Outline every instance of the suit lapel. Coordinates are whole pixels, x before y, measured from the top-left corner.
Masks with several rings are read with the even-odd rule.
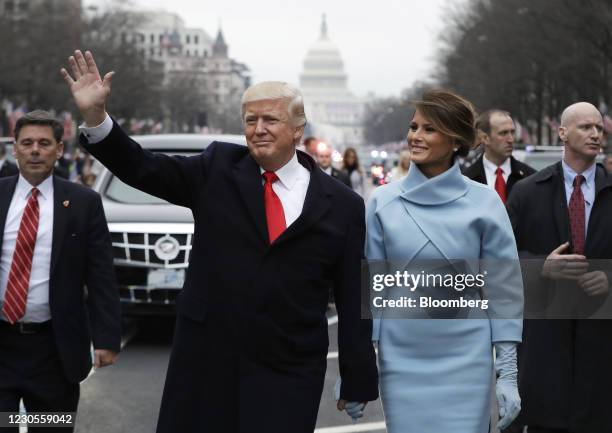
[[[474,164],[477,172],[476,176],[472,179],[478,182],[486,185],[487,184],[487,180],[483,161],[484,155],[482,155]]]
[[[324,182],[327,175],[314,164],[310,158],[298,151],[298,161],[310,171],[310,179],[304,204],[301,214],[294,223],[289,226],[274,243],[273,245],[288,241],[298,236],[306,231],[324,215],[331,207],[331,197],[333,195]]]
[[[15,176],[11,181],[1,182],[2,187],[0,189],[0,248],[2,245],[5,225],[9,207],[16,187],[19,176]]]
[[[612,180],[611,176],[607,174],[605,168],[597,163],[596,167],[595,178],[595,195],[596,199],[602,189],[612,186]]]
[[[274,243],[277,244],[288,241],[298,236],[306,231],[324,215],[327,213],[331,206],[331,192],[327,190],[323,182],[322,176],[328,175],[319,170],[312,170],[303,208],[302,212],[295,222],[288,227]]]
[[[511,156],[510,159],[511,171],[507,183],[506,188],[508,195],[514,184],[525,177],[525,174],[523,170],[519,168],[517,162],[515,158]]]
[[[268,232],[266,224],[266,220],[263,196],[264,192],[260,172],[260,168],[250,155],[248,154],[234,166],[234,177],[242,198],[246,206],[251,219],[256,228],[258,235],[268,244]]]
[[[68,182],[60,180],[57,176],[53,176],[54,193],[53,200],[53,229],[52,242],[51,263],[50,274],[52,275],[55,267],[60,256],[63,240],[65,236],[66,227],[71,206],[70,203],[70,195],[67,186]]]
[[[599,195],[602,190],[608,187],[612,187],[611,177],[606,172],[605,168],[598,165],[597,164],[595,174],[595,197],[594,202],[592,205],[591,212],[587,229],[587,235],[585,241],[585,251],[590,251],[590,245],[593,241],[591,240],[594,235],[596,221],[593,217],[600,211],[598,209],[601,205]]]
[[[553,167],[554,173],[551,178],[553,193],[554,206],[553,213],[559,237],[562,243],[569,241],[571,238],[566,194],[565,191],[563,171],[561,161]]]

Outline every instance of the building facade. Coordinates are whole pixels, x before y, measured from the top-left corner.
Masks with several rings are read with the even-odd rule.
[[[194,112],[202,113],[198,117],[198,127],[209,127],[218,132],[236,131],[236,123],[240,122],[240,99],[244,91],[250,84],[250,70],[246,65],[229,57],[229,48],[220,28],[214,40],[204,29],[186,26],[182,18],[175,13],[163,11],[133,11],[133,25],[121,34],[121,38],[135,42],[141,53],[162,66],[164,86],[169,88],[181,83],[189,86],[192,93],[201,101],[197,107],[193,107]]]
[[[365,102],[351,93],[347,85],[348,79],[338,47],[329,37],[325,14],[322,19],[319,38],[310,46],[303,63],[303,70],[300,76],[300,86],[304,96],[305,108],[311,134],[329,143],[337,149],[342,149],[346,147],[360,147],[363,143],[363,119],[365,111]]]

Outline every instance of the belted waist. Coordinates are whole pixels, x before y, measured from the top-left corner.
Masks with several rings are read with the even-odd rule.
[[[0,329],[5,329],[11,332],[19,334],[33,334],[45,331],[51,329],[52,325],[50,320],[43,322],[17,322],[13,324],[3,320],[0,320]]]

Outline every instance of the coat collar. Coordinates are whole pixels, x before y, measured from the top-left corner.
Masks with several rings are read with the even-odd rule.
[[[410,202],[422,205],[439,205],[448,203],[456,200],[466,194],[468,190],[468,183],[465,177],[461,173],[458,161],[455,161],[451,168],[439,175],[432,178],[427,178],[421,171],[416,164],[411,165],[407,175],[401,182],[401,197]]]
[[[274,243],[275,244],[283,243],[296,237],[303,233],[327,213],[331,206],[333,193],[330,188],[330,182],[336,182],[321,170],[311,157],[301,151],[298,151],[298,161],[310,171],[310,181],[308,187],[302,212],[295,222],[284,231]]]
[[[265,211],[263,199],[264,192],[260,172],[260,168],[248,152],[234,167],[234,178],[252,221],[258,235],[264,242],[268,243],[268,238]]]
[[[298,162],[310,171],[310,179],[302,212],[296,221],[292,224],[275,240],[274,245],[284,242],[302,233],[321,217],[322,217],[331,206],[331,192],[326,182],[327,175],[320,170],[312,158],[303,152],[298,150],[297,155]],[[264,194],[260,168],[250,154],[246,154],[234,167],[234,178],[251,219],[258,235],[262,241],[268,244],[268,235],[263,194]]]
[[[600,191],[606,188],[612,187],[612,175],[610,175],[602,164],[598,163],[596,164],[595,181],[595,185],[596,197],[600,192]]]
[[[60,256],[62,244],[68,219],[68,213],[70,210],[70,196],[68,186],[70,183],[53,175],[53,195],[52,199],[54,208],[53,223],[51,266],[50,270],[52,274]],[[0,183],[0,245],[2,245],[5,224],[8,211],[19,177],[17,174],[9,180]]]
[[[563,179],[563,174],[562,165],[561,161],[558,162],[543,169],[539,171],[535,174],[533,178],[536,183],[540,183],[545,182],[556,176],[561,176]]]
[[[518,160],[512,156],[510,156],[511,175],[517,175],[521,178],[527,177],[528,174],[524,171],[520,164]]]
[[[563,167],[561,161],[556,163],[541,170],[533,175],[536,183],[540,183],[548,181],[556,176],[562,180],[564,179]],[[612,176],[608,174],[602,164],[598,163],[596,165],[595,179],[596,197],[600,192],[601,190],[612,186]]]

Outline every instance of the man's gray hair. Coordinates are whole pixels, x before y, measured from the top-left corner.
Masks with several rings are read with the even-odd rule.
[[[250,102],[269,99],[288,99],[288,111],[294,126],[302,126],[306,124],[306,118],[304,110],[303,97],[301,92],[297,87],[285,82],[275,81],[267,81],[259,83],[253,85],[246,90],[242,96],[241,109],[243,121],[245,114],[245,105]]]

